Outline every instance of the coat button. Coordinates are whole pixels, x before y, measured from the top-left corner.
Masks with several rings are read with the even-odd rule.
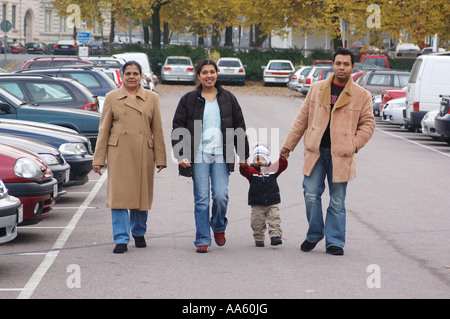
[[[127,131],[124,131],[125,136],[127,133]]]
[[[125,112],[125,116],[126,115],[129,113]]]

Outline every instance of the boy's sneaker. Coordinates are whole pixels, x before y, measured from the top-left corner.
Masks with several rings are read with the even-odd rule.
[[[223,233],[214,233],[214,235],[215,241],[218,246],[222,246],[225,245],[226,240],[225,236],[225,232],[221,232]]]
[[[281,245],[282,243],[282,241],[280,237],[278,236],[276,237],[272,237],[271,240],[271,245]]]
[[[207,253],[208,249],[208,246],[206,245],[199,245],[201,246],[197,246],[196,251],[198,253]]]
[[[264,241],[255,241],[255,246],[258,247],[264,247]]]
[[[114,253],[123,253],[127,251],[127,244],[117,244],[114,249],[113,252]]]
[[[138,237],[133,235],[133,237],[135,240],[135,246],[138,248],[142,248],[146,247],[146,241],[144,237],[145,236],[142,236]]]

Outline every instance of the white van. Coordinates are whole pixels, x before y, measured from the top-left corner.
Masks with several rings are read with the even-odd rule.
[[[404,119],[407,126],[410,130],[421,128],[421,120],[428,111],[439,109],[440,105],[440,99],[439,95],[450,95],[450,56],[448,53],[442,54],[434,54],[419,56],[414,63],[408,82],[406,92],[406,108],[404,112]]]
[[[148,89],[152,90],[153,92],[155,85],[155,84],[153,80],[153,73],[151,69],[147,54],[138,52],[128,52],[126,53],[116,54],[112,57],[119,58],[120,58],[128,62],[129,61],[134,61],[138,62],[141,66],[144,77],[144,81]]]

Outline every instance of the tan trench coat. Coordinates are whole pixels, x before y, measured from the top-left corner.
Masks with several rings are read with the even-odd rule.
[[[311,88],[283,144],[288,150],[293,151],[300,140],[304,135],[304,159],[303,174],[309,176],[312,172],[316,163],[320,156],[320,145],[322,137],[330,119],[330,127],[331,148],[333,171],[333,182],[348,182],[356,177],[355,163],[354,159],[355,155],[370,139],[375,129],[375,121],[373,113],[371,94],[366,90],[357,84],[350,78],[332,109],[330,117],[331,85],[334,74],[325,80],[314,83]]]
[[[123,86],[108,93],[105,98],[104,106],[99,126],[99,131],[94,158],[93,165],[104,165],[107,158],[108,177],[106,203],[106,207],[113,209],[124,209],[147,210],[151,209],[153,198],[153,186],[155,166],[167,166],[166,155],[159,99],[155,93],[140,87],[135,99],[128,96],[126,89]]]

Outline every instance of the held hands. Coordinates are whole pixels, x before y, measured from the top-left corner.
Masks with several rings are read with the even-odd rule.
[[[101,165],[93,165],[93,170],[94,172],[99,174],[100,176],[102,175],[101,170],[103,166]]]
[[[281,152],[280,150],[280,155],[281,159],[285,161],[286,160],[288,159],[290,152],[290,150],[285,147],[282,147]]]
[[[191,165],[188,159],[184,158],[185,159],[180,160],[179,165],[184,168],[192,167],[191,166]]]

